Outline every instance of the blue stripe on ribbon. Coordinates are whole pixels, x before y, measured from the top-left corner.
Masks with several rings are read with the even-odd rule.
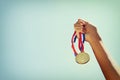
[[[83,42],[82,40],[83,44],[85,41],[85,34],[82,34],[83,38]]]
[[[74,44],[76,42],[77,36],[77,34],[74,38]]]

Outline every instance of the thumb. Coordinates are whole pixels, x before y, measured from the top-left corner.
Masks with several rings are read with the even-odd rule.
[[[77,38],[80,38],[79,33],[80,32],[76,32]]]

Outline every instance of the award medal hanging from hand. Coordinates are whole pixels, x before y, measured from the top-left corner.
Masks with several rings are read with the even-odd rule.
[[[87,63],[90,59],[89,55],[87,55],[89,54],[85,52],[84,49],[85,35],[85,34],[80,32],[79,34],[78,43],[78,47],[80,51],[79,55],[75,49],[74,44],[75,43],[77,38],[76,31],[75,31],[73,35],[71,40],[72,46],[73,51],[75,56],[75,61],[79,64],[83,64]]]

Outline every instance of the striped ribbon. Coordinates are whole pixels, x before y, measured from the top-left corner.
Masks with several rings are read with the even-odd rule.
[[[85,34],[84,34],[80,32],[79,35],[78,43],[78,47],[81,52],[84,52],[84,46],[85,38]],[[74,43],[75,43],[77,38],[76,32],[75,30],[72,36],[72,39],[71,40],[72,46],[71,46],[75,56],[78,55],[78,54],[75,48]]]

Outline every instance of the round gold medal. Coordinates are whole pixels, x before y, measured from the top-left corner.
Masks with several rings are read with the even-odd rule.
[[[87,63],[90,59],[89,55],[88,54],[88,53],[83,52],[79,54],[78,54],[75,59],[78,64],[83,64]]]

